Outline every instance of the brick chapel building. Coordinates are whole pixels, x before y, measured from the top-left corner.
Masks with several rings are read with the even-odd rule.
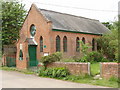
[[[31,7],[20,31],[20,38],[17,43],[17,47],[16,64],[17,68],[21,69],[25,69],[29,67],[27,66],[34,66],[36,65],[36,61],[40,61],[40,58],[43,56],[51,54],[58,51],[64,53],[62,54],[66,57],[72,57],[78,55],[80,55],[79,49],[78,49],[80,45],[79,45],[78,41],[81,40],[85,43],[89,43],[92,47],[90,51],[95,50],[97,49],[95,41],[94,37],[95,38],[100,36],[104,33],[108,31],[108,29],[97,20],[86,18],[78,16],[71,15],[63,13],[61,13],[49,10],[40,9],[36,7],[33,3]]]

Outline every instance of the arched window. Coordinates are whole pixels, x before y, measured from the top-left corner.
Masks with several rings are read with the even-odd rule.
[[[99,43],[97,43],[97,51],[101,50],[101,48]]]
[[[60,52],[60,37],[58,35],[56,38],[56,52]]]
[[[82,41],[85,45],[85,38],[83,36]]]
[[[19,55],[19,60],[23,60],[23,54],[22,50],[20,50]]]
[[[32,24],[30,28],[30,33],[33,38],[36,32],[36,28],[35,25]]]
[[[40,52],[43,52],[43,37],[41,35],[40,40]]]
[[[66,52],[67,52],[67,38],[68,37],[64,36],[63,41],[63,51]]]
[[[76,52],[79,52],[80,51],[80,47],[79,38],[78,36],[76,39]]]
[[[95,39],[93,37],[92,42],[92,51],[95,51]]]

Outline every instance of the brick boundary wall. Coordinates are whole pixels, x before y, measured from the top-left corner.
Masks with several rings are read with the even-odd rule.
[[[118,77],[120,77],[119,73],[120,75],[120,63],[100,63],[100,73],[101,77],[105,78],[109,78],[113,76]]]
[[[89,74],[90,76],[90,63],[84,63],[70,62],[54,62],[47,65],[48,69],[50,66],[51,68],[54,67],[66,67],[69,71],[71,74],[76,75]]]

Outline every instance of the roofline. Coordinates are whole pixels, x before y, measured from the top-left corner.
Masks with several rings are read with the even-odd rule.
[[[41,10],[52,12],[56,13],[61,14],[67,15],[75,17],[87,19],[97,21],[99,22],[99,20],[95,19],[93,19],[85,17],[75,15],[66,13],[61,13],[63,12],[56,11],[45,9],[38,8]]]
[[[77,33],[84,34],[95,35],[102,36],[102,34],[89,33],[85,32],[74,31],[64,30],[56,29],[52,29],[52,31],[59,31],[64,32]]]

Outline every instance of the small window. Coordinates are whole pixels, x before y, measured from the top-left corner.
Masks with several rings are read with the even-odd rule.
[[[76,52],[80,52],[80,48],[79,37],[77,37],[76,40]]]
[[[60,37],[58,35],[56,38],[56,52],[60,52]]]
[[[36,32],[36,28],[35,25],[31,25],[30,29],[30,33],[33,38]]]
[[[68,37],[64,36],[63,41],[63,51],[66,52],[67,52],[67,38]]]
[[[22,50],[20,50],[19,55],[19,60],[23,60],[23,54]]]
[[[43,52],[43,37],[41,35],[40,40],[40,52]]]
[[[92,44],[92,51],[95,51],[95,39],[93,37]]]
[[[82,41],[85,45],[85,38],[83,36]]]

